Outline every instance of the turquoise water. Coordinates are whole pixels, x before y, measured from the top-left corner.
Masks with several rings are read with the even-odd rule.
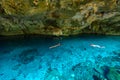
[[[104,80],[102,79],[111,80],[120,80],[120,36],[106,36],[88,35],[84,35],[86,36],[57,37],[46,37],[34,36],[28,37],[30,36],[24,37],[0,37],[0,80]],[[90,45],[93,44],[99,46],[99,47],[94,46]]]

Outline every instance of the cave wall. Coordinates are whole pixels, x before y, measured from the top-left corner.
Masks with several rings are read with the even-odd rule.
[[[55,36],[64,35],[75,35],[83,33],[89,33],[113,35],[120,35],[120,0],[0,0],[0,35],[10,35],[29,34],[33,34],[52,35],[57,35]]]

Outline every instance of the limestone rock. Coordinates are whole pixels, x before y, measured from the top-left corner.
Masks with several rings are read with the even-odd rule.
[[[33,34],[52,35],[58,35],[56,36],[63,35],[74,35],[82,33],[93,33],[111,35],[120,35],[120,1],[118,0],[24,0],[4,0],[0,1],[0,35],[19,35],[23,34],[24,35],[29,34]]]

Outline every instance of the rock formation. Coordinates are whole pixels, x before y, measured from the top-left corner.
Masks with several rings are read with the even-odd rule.
[[[50,35],[54,35],[58,36],[63,35],[74,35],[84,33],[100,34],[111,35],[120,35],[120,0],[1,0],[0,3],[0,35],[18,35],[25,34],[23,35],[29,34],[33,34]]]

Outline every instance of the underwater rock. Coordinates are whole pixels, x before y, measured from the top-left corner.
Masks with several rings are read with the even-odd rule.
[[[112,52],[113,54],[113,55],[111,59],[111,60],[116,62],[120,62],[120,50],[117,50]]]
[[[112,67],[104,66],[103,68],[102,66],[103,72],[104,77],[108,80],[120,80],[120,74],[118,70],[116,68]]]
[[[3,49],[5,48],[1,48],[0,51],[0,55],[5,55],[10,53],[15,49],[12,48],[7,49],[9,48],[7,48]]]
[[[120,62],[120,57],[116,56],[114,56],[114,58],[113,56],[111,60],[114,61]]]
[[[103,72],[103,76],[107,79],[108,79],[108,75],[110,70],[108,66],[103,66],[102,68]]]
[[[92,77],[93,77],[94,80],[105,80],[103,75],[102,74],[101,70],[98,68],[97,69],[93,68],[93,73],[94,73]]]
[[[55,69],[48,68],[47,73],[46,71],[45,79],[43,80],[77,80],[75,78],[75,74],[67,73],[68,74],[62,73],[60,73],[57,69],[53,68]]]
[[[72,68],[73,72],[77,67],[78,69],[81,65],[81,63],[79,63],[74,66]]]
[[[120,57],[120,50],[116,50],[118,51],[113,51],[113,52],[116,56]]]
[[[93,75],[93,80],[103,80],[101,79],[95,75]]]
[[[92,76],[90,75],[93,75],[93,71],[91,67],[89,66],[91,65],[86,66],[88,65],[82,65],[87,63],[77,63],[79,64],[74,65],[71,70],[72,70],[75,75],[75,80],[81,80],[81,76],[83,79],[83,80],[87,80],[92,79]],[[84,76],[88,75],[87,76],[87,77]]]
[[[34,61],[34,60],[38,54],[38,53],[37,49],[27,49],[29,50],[25,50],[20,53],[22,54],[19,54],[19,60],[18,61],[24,64],[27,64],[33,61]]]
[[[94,68],[93,69],[96,73],[101,74],[99,71]]]
[[[61,76],[63,75],[59,73],[57,69],[48,69],[48,71],[47,71],[45,76],[46,76],[44,80],[66,80]]]
[[[110,71],[108,75],[108,80],[120,80],[120,73],[114,68],[110,68]]]
[[[18,65],[13,66],[12,70],[16,70],[20,68],[19,67],[22,65],[20,64],[16,64]]]

